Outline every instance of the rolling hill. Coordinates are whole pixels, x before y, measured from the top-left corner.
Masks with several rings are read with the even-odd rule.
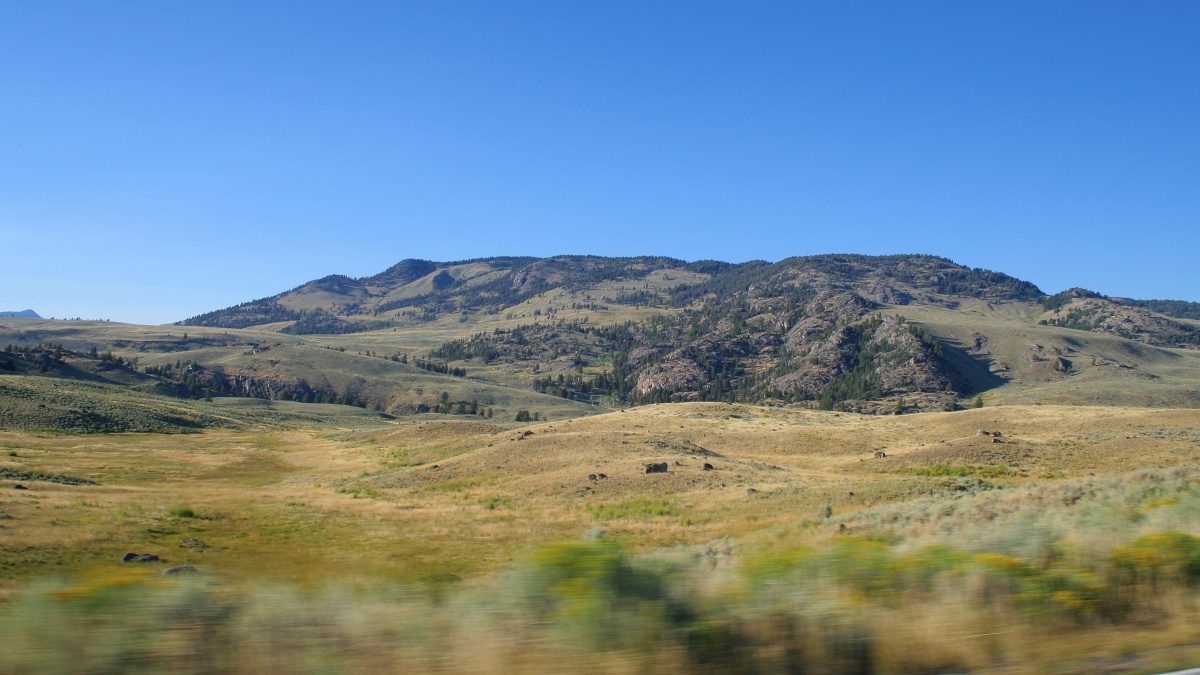
[[[1190,318],[1196,303],[1109,298],[1077,288],[1050,297],[1030,282],[927,255],[824,255],[735,264],[656,257],[492,258],[445,263],[408,259],[371,278],[325,277],[282,294],[184,320],[191,327],[268,329],[332,346],[412,354],[504,384],[578,400],[612,405],[709,400],[796,403],[874,412],[902,409],[953,409],[981,394],[1017,394],[1028,401],[1030,386],[1069,399],[1098,398],[1138,404],[1194,405],[1198,398],[1193,381],[1200,330]],[[1022,345],[987,335],[998,324],[1032,337]]]
[[[235,397],[355,406],[390,415],[441,414],[561,419],[645,403],[722,401],[844,410],[877,414],[1015,403],[1055,403],[1191,407],[1200,405],[1200,329],[1187,302],[1113,299],[1080,288],[1049,296],[1027,281],[926,255],[825,255],[735,264],[656,257],[606,258],[582,256],[492,258],[444,263],[408,259],[370,278],[328,276],[275,296],[194,317],[173,326],[135,326],[110,322],[60,321],[7,317],[0,325],[0,343],[8,346],[0,368],[13,375],[66,378],[182,399]]]

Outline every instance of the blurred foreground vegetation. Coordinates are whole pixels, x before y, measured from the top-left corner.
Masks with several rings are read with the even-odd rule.
[[[358,583],[331,570],[329,583],[302,585],[231,581],[199,574],[164,577],[135,567],[109,567],[66,580],[42,580],[0,608],[1,672],[577,672],[932,673],[965,672],[1091,672],[1119,665],[1125,672],[1152,672],[1186,664],[1198,654],[1177,649],[1200,640],[1197,586],[1200,574],[1200,473],[1188,468],[997,489],[980,484],[953,497],[920,499],[771,529],[741,540],[633,554],[596,529],[583,539],[539,547],[503,575],[467,584],[447,575],[407,586]]]

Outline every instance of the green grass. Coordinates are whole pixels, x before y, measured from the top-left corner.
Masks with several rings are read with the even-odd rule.
[[[510,499],[506,497],[488,496],[479,500],[479,504],[488,510],[494,510],[499,507],[508,507],[510,504]]]
[[[340,494],[347,494],[356,499],[381,499],[385,497],[385,494],[378,490],[364,486],[357,485],[339,488],[335,491]]]
[[[629,520],[645,522],[651,518],[666,517],[678,517],[681,509],[673,499],[650,499],[638,498],[614,504],[589,505],[588,510],[592,517],[601,521]]]
[[[195,511],[189,507],[175,507],[167,510],[167,516],[174,518],[196,518],[197,516]]]
[[[972,477],[993,478],[1016,477],[1022,474],[1005,466],[948,464],[950,463],[910,468],[908,472],[919,476],[934,477]]]

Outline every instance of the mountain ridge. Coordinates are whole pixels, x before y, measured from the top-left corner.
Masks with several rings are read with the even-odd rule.
[[[964,266],[938,256],[918,254],[887,255],[827,254],[738,263],[650,256],[605,258],[599,256],[503,257],[444,262],[409,259],[367,277],[326,276],[280,294],[190,318],[182,325],[227,328],[267,327],[279,333],[304,336],[422,332],[423,326],[494,325],[492,331],[450,339],[423,354],[439,367],[503,372],[525,385],[559,397],[618,405],[682,401],[777,401],[877,412],[914,406],[926,409],[954,409],[1004,378],[1010,365],[984,364],[980,353],[903,316],[905,308],[935,308],[953,313],[1010,306],[1040,318],[1039,325],[1113,335],[1158,347],[1200,348],[1200,328],[1156,313],[1147,308],[1078,289],[1050,296],[1033,284],[1000,272]],[[1073,376],[1085,366],[1066,357],[1075,351],[1068,345],[1049,358],[1039,349],[1028,365],[1042,380]],[[1113,361],[1099,356],[1090,361],[1097,368]]]

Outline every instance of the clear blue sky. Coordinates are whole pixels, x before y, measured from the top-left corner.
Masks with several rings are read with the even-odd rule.
[[[1200,299],[1200,2],[697,3],[599,2],[206,2],[4,2],[0,18],[0,310],[33,308],[43,314],[160,323],[275,293],[329,273],[366,276],[408,257],[445,260],[507,254],[653,254],[738,261],[831,252],[935,254],[1031,280],[1050,293],[1076,284],[1115,296]]]

